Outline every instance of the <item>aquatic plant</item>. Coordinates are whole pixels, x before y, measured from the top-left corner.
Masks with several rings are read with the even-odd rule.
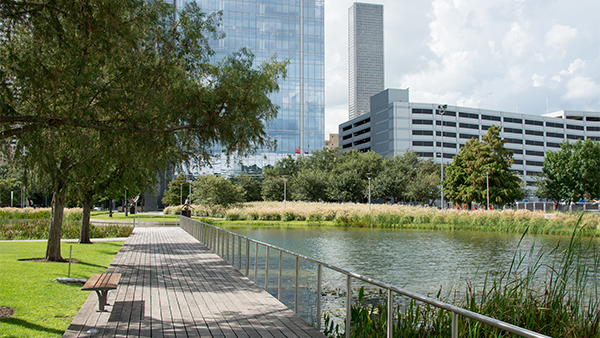
[[[553,337],[598,337],[600,333],[600,254],[593,243],[584,241],[582,236],[585,232],[579,225],[584,217],[580,217],[568,244],[560,243],[552,248],[536,251],[533,247],[525,253],[517,252],[513,257],[509,270],[497,277],[487,279],[481,288],[469,284],[464,294],[454,293],[452,300],[449,296],[441,297],[441,289],[435,297],[441,300],[484,315]],[[451,313],[411,299],[408,306],[394,306],[393,337],[449,337],[451,330]],[[368,306],[362,286],[357,301],[352,305],[351,320],[351,337],[385,337],[387,330],[387,300]],[[459,337],[508,337],[510,334],[477,321],[460,318]],[[344,328],[334,322],[329,314],[324,314],[325,326],[324,333],[329,337],[345,337]],[[551,264],[542,264],[545,255],[550,256]],[[395,297],[398,302],[403,297]]]

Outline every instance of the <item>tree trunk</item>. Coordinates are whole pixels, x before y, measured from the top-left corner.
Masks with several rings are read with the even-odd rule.
[[[81,222],[81,226],[79,240],[79,244],[92,244],[90,237],[90,221],[91,209],[93,202],[93,194],[86,194],[83,198],[82,204],[83,208],[83,213]]]
[[[65,261],[61,255],[61,242],[62,226],[64,210],[66,190],[65,186],[59,184],[59,187],[54,189],[51,205],[52,210],[47,247],[46,260],[50,261],[61,262]]]
[[[111,198],[110,197],[108,201],[109,203],[109,207],[108,205],[109,211],[109,217],[113,218],[113,208],[112,210],[113,203],[113,199]]]

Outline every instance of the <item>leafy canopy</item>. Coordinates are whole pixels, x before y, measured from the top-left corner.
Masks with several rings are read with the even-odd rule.
[[[523,192],[520,184],[521,180],[510,168],[514,162],[513,157],[513,152],[504,146],[505,140],[500,138],[501,126],[493,126],[488,129],[487,134],[483,136],[481,141],[474,139],[469,140],[454,158],[452,163],[447,166],[445,178],[443,185],[445,196],[456,203],[467,204],[473,201],[485,205],[487,201],[487,191],[486,172],[489,178],[489,196],[491,205],[504,205],[522,198]]]

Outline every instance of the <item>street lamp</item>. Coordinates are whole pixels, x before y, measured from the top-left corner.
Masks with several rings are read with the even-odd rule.
[[[487,208],[488,212],[490,210],[489,199],[489,171],[486,171],[486,181],[487,189],[486,187],[487,199]]]
[[[287,184],[286,186],[287,180],[287,176],[285,175],[283,176],[284,182],[284,211],[286,208],[286,200]]]
[[[184,204],[183,203],[182,198],[182,183],[180,183],[180,205]]]
[[[371,177],[372,173],[367,173],[367,176],[369,184],[369,189],[368,200],[369,212],[371,212]]]
[[[443,157],[443,147],[444,149],[443,140],[443,115],[445,114],[447,107],[447,105],[443,104],[445,105],[438,105],[438,113],[440,114],[441,130],[441,143],[440,141],[441,149],[441,181],[442,185],[441,194],[441,208],[444,209],[444,205],[443,184],[444,178]]]

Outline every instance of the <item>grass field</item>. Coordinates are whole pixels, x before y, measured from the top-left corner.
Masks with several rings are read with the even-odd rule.
[[[81,291],[81,286],[77,284],[60,284],[53,279],[60,277],[67,277],[68,271],[68,263],[41,262],[27,261],[31,259],[39,259],[44,257],[47,242],[0,242],[0,306],[15,308],[14,317],[0,319],[0,337],[61,337],[91,292]],[[74,242],[62,242],[62,256],[68,260],[71,243],[73,247],[72,259],[80,261],[71,265],[71,277],[88,279],[92,274],[104,272],[124,242],[97,242],[92,245],[78,244]]]

